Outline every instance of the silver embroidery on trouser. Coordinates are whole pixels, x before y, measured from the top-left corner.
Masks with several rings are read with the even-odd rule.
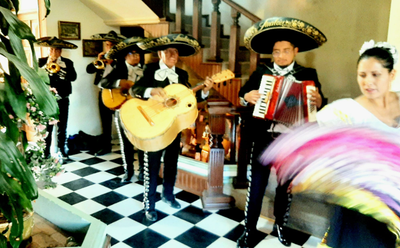
[[[145,150],[144,155],[144,192],[143,201],[144,209],[146,212],[148,211],[150,207],[150,203],[148,197],[150,183],[149,168],[148,158],[148,154]]]
[[[126,160],[124,149],[124,144],[121,131],[120,129],[119,120],[119,110],[116,110],[114,117],[114,121],[116,126],[117,131],[120,145],[122,158],[123,163],[124,171],[127,172],[127,165],[128,167]]]
[[[250,171],[248,186],[248,190],[246,196],[246,202],[244,214],[245,214],[245,223],[246,239],[248,235],[247,221],[248,211],[248,207],[250,199],[250,191],[252,179],[252,168]],[[253,152],[251,152],[250,155],[250,164],[252,161]],[[250,151],[253,151],[254,147],[254,141],[252,144],[252,150]]]
[[[292,197],[291,190],[288,189],[287,195],[288,199],[287,205],[286,207],[286,211],[283,217],[284,217],[283,220],[283,226],[286,226],[288,221],[290,211],[290,207],[292,202]]]

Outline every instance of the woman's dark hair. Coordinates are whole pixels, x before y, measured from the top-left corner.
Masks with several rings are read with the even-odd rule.
[[[394,61],[393,57],[391,53],[388,49],[380,47],[375,47],[365,51],[359,58],[357,62],[357,66],[361,60],[364,59],[373,58],[377,59],[381,63],[383,67],[389,70],[390,73],[393,70],[394,66]]]

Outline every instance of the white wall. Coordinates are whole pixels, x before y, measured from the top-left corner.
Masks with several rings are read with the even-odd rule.
[[[400,17],[399,13],[400,7],[400,0],[392,0],[389,24],[389,29],[388,34],[387,41],[393,45],[395,45],[399,53],[400,51]],[[397,71],[397,76],[394,82],[393,81],[392,90],[395,91],[400,91],[400,65],[399,61],[395,67]]]
[[[74,66],[77,72],[77,80],[72,83],[73,89],[70,99],[70,109],[67,134],[70,135],[76,134],[81,130],[92,135],[98,135],[102,133],[98,107],[98,95],[99,89],[93,84],[94,80],[94,74],[86,74],[86,67],[89,63],[96,59],[95,57],[83,57],[82,48],[82,40],[67,40],[79,46],[76,50],[63,49],[62,56],[66,57],[74,61]],[[47,36],[58,36],[58,21],[81,22],[81,39],[89,39],[92,34],[99,33],[106,33],[113,29],[119,33],[119,29],[114,27],[106,26],[101,18],[100,18],[78,0],[51,0],[51,12],[47,19]]]

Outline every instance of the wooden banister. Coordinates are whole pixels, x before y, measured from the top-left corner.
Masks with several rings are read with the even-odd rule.
[[[202,43],[202,0],[194,0],[193,3],[193,15],[192,22],[193,22],[192,26],[193,30],[192,29],[192,34],[195,39],[197,39],[200,44]]]
[[[221,0],[224,2],[232,8],[236,10],[236,11],[250,19],[253,23],[260,21],[261,21],[261,19],[244,8],[238,4],[230,0]]]

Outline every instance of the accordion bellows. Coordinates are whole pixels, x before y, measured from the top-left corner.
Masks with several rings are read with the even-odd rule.
[[[257,102],[254,108],[253,115],[256,118],[272,120],[290,127],[295,126],[299,126],[307,122],[311,122],[316,121],[316,116],[317,110],[315,105],[311,105],[309,100],[307,98],[307,92],[310,90],[315,90],[315,83],[312,81],[298,81],[293,77],[274,76],[266,74],[262,76],[259,92],[262,96]]]

